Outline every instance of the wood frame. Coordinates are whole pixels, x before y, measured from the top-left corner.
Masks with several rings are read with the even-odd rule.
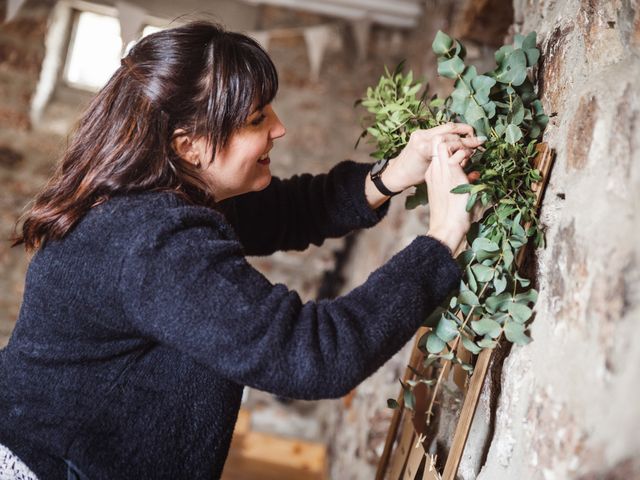
[[[376,480],[420,480],[415,478],[415,472],[419,471],[421,462],[427,457],[423,471],[422,480],[454,480],[461,460],[492,355],[493,350],[485,349],[478,355],[472,375],[467,383],[463,405],[442,475],[428,467],[431,460],[424,450],[422,438],[411,421],[406,420],[412,416],[404,406],[404,397],[402,389],[397,399],[399,407],[394,412],[387,435],[383,452],[377,469]],[[536,146],[538,152],[533,163],[540,172],[543,179],[531,186],[536,195],[536,209],[540,208],[554,159],[554,153],[545,142]],[[429,330],[422,326],[417,333],[409,363],[403,377],[403,383],[414,377],[413,370],[421,370],[423,354],[418,348],[418,340]],[[522,267],[527,249],[522,247],[515,262],[518,267]],[[453,372],[459,387],[461,377],[458,371]],[[394,450],[393,446],[400,430],[400,438]],[[451,362],[446,362],[442,369],[447,369]],[[455,256],[465,248],[460,247]],[[414,450],[420,450],[418,455]],[[403,423],[399,421],[404,417]]]

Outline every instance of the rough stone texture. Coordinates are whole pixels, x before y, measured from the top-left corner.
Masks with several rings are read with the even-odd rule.
[[[534,342],[525,347],[514,347],[504,365],[495,428],[483,467],[475,473],[478,479],[528,478],[533,480],[640,478],[637,455],[640,450],[637,428],[640,423],[640,389],[637,383],[640,373],[640,348],[634,340],[640,333],[639,269],[638,190],[640,186],[638,116],[640,101],[635,82],[640,70],[637,54],[631,47],[637,44],[637,2],[599,1],[533,2],[515,1],[516,18],[523,18],[522,32],[537,30],[544,55],[542,69],[543,102],[548,112],[557,112],[545,135],[545,140],[558,154],[541,213],[547,229],[548,248],[537,253],[537,279],[540,295],[531,331]],[[480,442],[469,442],[465,454],[482,455]],[[480,406],[475,422],[481,422],[486,413]]]

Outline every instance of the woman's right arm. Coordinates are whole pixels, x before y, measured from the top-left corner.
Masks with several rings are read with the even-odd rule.
[[[125,260],[120,285],[127,316],[141,334],[178,350],[213,369],[232,381],[291,398],[314,399],[342,396],[375,371],[407,342],[426,318],[459,284],[461,272],[451,254],[463,238],[470,223],[465,207],[468,194],[451,194],[450,190],[467,179],[459,163],[462,159],[440,147],[439,158],[433,161],[426,176],[431,201],[431,228],[428,236],[419,236],[369,276],[361,286],[336,299],[303,303],[297,293],[280,284],[274,285],[246,262],[239,241],[216,229],[215,223],[220,221],[208,209],[180,207],[171,211],[154,225],[147,224],[142,237],[136,242]]]
[[[307,399],[341,397],[377,369],[410,339],[424,320],[460,282],[460,270],[447,248],[439,240],[421,235],[370,275],[365,283],[337,299],[303,303],[297,293],[280,284],[274,285],[247,263],[238,240],[226,238],[217,231],[210,214],[204,209],[182,208],[174,212],[172,222],[165,218],[156,225],[145,224],[145,234],[135,242],[123,265],[120,288],[127,317],[141,335],[178,350],[211,368],[230,380],[287,397]]]

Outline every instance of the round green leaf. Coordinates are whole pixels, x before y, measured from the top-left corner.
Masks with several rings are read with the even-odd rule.
[[[436,354],[441,352],[445,346],[445,342],[440,339],[435,333],[431,332],[427,335],[426,347],[428,352]]]
[[[527,306],[523,304],[512,302],[508,307],[508,312],[513,318],[516,322],[523,323],[527,321],[532,315],[532,310]]]
[[[435,54],[439,56],[445,55],[452,48],[453,44],[453,39],[439,29],[435,36],[434,40],[432,44],[432,48]]]
[[[495,293],[498,294],[502,293],[505,289],[507,285],[507,281],[506,276],[502,275],[500,276],[496,276],[493,281],[494,289],[495,289]]]
[[[448,342],[452,340],[457,337],[459,333],[455,322],[444,317],[442,317],[439,322],[435,330],[436,335],[444,342]]]
[[[480,353],[481,349],[476,343],[467,337],[463,335],[462,337],[462,341],[463,345],[467,350],[473,354],[477,354]]]
[[[520,345],[525,345],[531,342],[531,338],[525,334],[525,327],[521,324],[512,321],[507,323],[504,328],[504,332],[507,339],[511,342]]]
[[[479,335],[488,335],[492,338],[496,338],[501,334],[502,328],[499,323],[489,318],[485,317],[478,321],[472,321],[471,324],[472,329]]]
[[[480,304],[478,298],[475,293],[469,290],[459,292],[461,293],[458,296],[458,300],[460,304],[463,304],[472,306],[476,306]]]
[[[464,70],[465,66],[462,60],[457,56],[442,62],[438,64],[438,73],[442,76],[448,78],[454,79],[458,77]]]
[[[506,128],[505,133],[505,139],[508,143],[513,144],[517,143],[521,139],[523,135],[521,130],[518,126],[513,124],[509,124]]]
[[[472,246],[472,250],[477,253],[478,251],[483,250],[487,252],[498,252],[500,248],[499,248],[498,244],[489,239],[485,237],[479,237],[474,240]]]
[[[496,269],[480,264],[476,264],[471,267],[477,281],[485,283],[490,281],[493,277]]]

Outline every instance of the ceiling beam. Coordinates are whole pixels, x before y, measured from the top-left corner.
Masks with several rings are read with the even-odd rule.
[[[381,4],[384,2],[360,0],[307,0],[303,1],[299,0],[243,0],[249,3],[256,5],[263,4],[279,6],[331,16],[337,17],[349,20],[358,20],[366,18],[370,19],[372,22],[384,25],[402,28],[411,28],[416,26],[418,15],[412,16],[397,14],[394,10],[387,7],[385,11],[378,11],[371,5],[376,4]],[[398,5],[407,5],[407,2],[398,2]],[[365,8],[365,4],[369,4],[369,6]]]

